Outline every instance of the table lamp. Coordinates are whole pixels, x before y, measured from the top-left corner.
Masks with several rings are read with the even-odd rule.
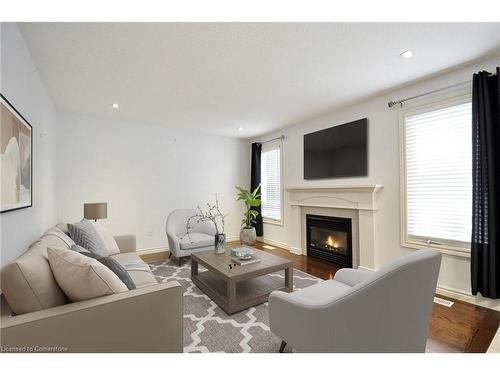
[[[84,203],[84,218],[97,221],[97,219],[103,219],[107,218],[107,204],[106,202],[102,202],[100,203]]]

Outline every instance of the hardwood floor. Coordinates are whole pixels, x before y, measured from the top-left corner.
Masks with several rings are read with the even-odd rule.
[[[452,307],[448,307],[434,303],[428,338],[427,349],[433,352],[463,352],[482,353],[486,352],[500,324],[500,312],[452,299],[448,297],[439,296],[454,303]],[[287,250],[278,247],[265,245],[259,242],[254,247],[267,252],[291,260],[294,264],[294,268],[323,279],[332,279],[339,267],[325,261],[291,253]],[[150,262],[165,259],[169,253],[162,253],[149,256],[145,255],[143,259]],[[237,243],[229,243],[229,247],[237,245]]]
[[[500,324],[500,313],[495,311],[446,297],[440,297],[454,302],[453,306],[449,308],[438,304],[434,304],[428,338],[428,349],[433,352],[486,352]],[[292,254],[288,251],[280,248],[270,249],[264,248],[262,243],[258,243],[255,247],[270,253],[292,260],[295,268],[323,279],[331,279],[340,267],[321,260],[299,255]]]
[[[140,256],[144,262],[149,263],[157,262],[162,261],[167,259],[169,255],[169,252],[167,251],[163,252],[159,252],[150,254],[146,254],[140,255]]]

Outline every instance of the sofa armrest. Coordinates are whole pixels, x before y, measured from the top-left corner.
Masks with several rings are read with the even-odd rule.
[[[350,286],[354,286],[359,283],[365,280],[373,274],[373,272],[363,270],[346,268],[342,268],[335,273],[334,280],[341,282]]]
[[[183,290],[178,282],[167,282],[125,292],[73,303],[31,313],[1,318],[1,333],[2,351],[15,351],[18,347],[36,351],[101,352],[183,352]]]
[[[120,235],[118,236],[114,236],[115,241],[116,241],[120,251],[122,253],[136,252],[136,239],[135,235]]]

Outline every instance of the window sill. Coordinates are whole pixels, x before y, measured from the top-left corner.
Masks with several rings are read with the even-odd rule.
[[[401,243],[401,246],[408,248],[417,249],[433,249],[439,251],[443,254],[470,259],[471,255],[469,250],[462,248],[450,246],[433,244],[429,245],[423,242],[417,242],[407,241]]]
[[[279,226],[283,226],[283,220],[280,220],[280,221],[269,218],[265,218],[264,216],[263,221],[264,224],[269,224]]]

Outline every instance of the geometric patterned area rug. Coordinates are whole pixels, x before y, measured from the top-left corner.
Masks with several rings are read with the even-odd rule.
[[[184,289],[184,296],[183,300],[184,306],[184,352],[194,353],[209,352],[244,353],[252,352],[265,353],[278,353],[281,340],[269,331],[268,314],[268,302],[231,315],[228,315],[197,287],[192,282],[190,278],[190,261],[183,261],[182,266],[178,266],[177,260],[171,259],[170,261],[149,263],[150,268],[159,282],[178,281]],[[300,289],[321,282],[321,279],[295,269],[293,275],[294,290]],[[271,278],[284,279],[284,270],[270,275]],[[203,267],[199,266],[199,272],[204,271]],[[291,349],[287,345],[286,352]]]

